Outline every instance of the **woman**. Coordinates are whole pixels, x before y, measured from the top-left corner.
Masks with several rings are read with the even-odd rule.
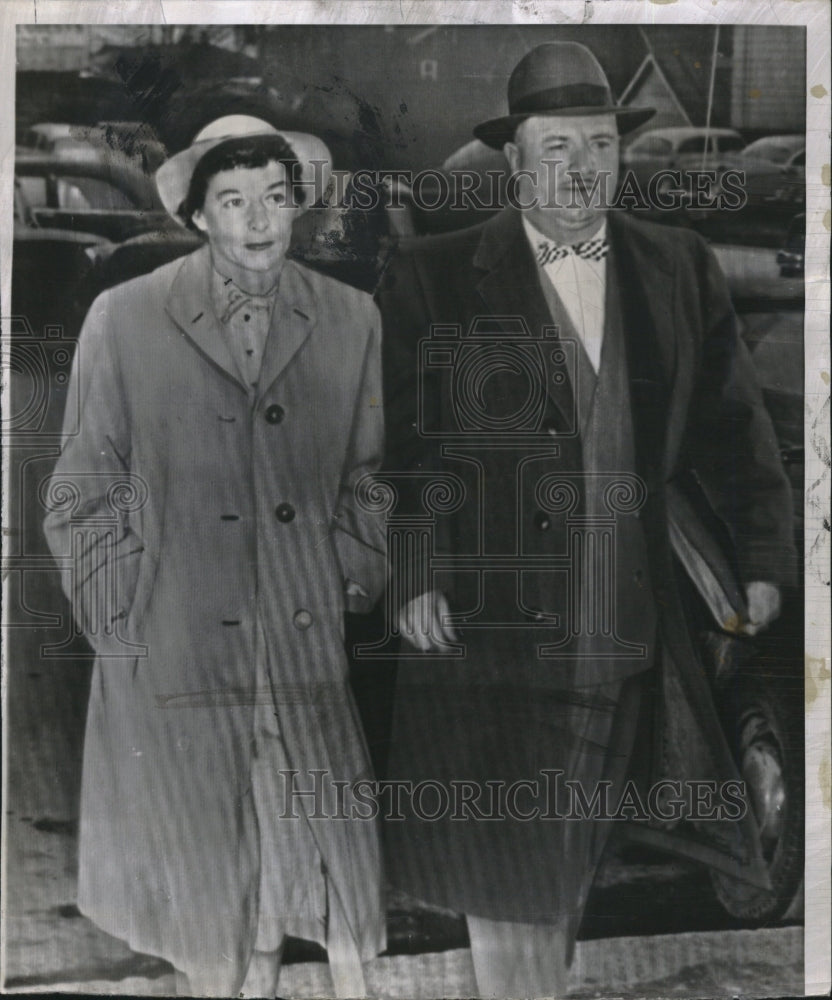
[[[338,995],[363,995],[362,962],[385,947],[377,830],[368,820],[331,818],[351,813],[351,783],[369,775],[368,755],[348,683],[343,637],[343,610],[370,610],[385,582],[384,524],[359,502],[356,486],[379,462],[383,447],[378,314],[369,296],[286,259],[293,222],[303,213],[306,190],[325,183],[326,146],[311,135],[282,134],[256,117],[230,116],[215,121],[157,171],[157,187],[170,214],[206,235],[204,248],[102,294],[93,304],[81,334],[73,372],[81,415],[67,414],[63,450],[50,485],[45,531],[54,555],[72,559],[63,585],[97,654],[88,715],[80,823],[79,908],[106,931],[175,965],[178,989],[198,995],[274,995],[285,936],[309,937],[327,948]]]

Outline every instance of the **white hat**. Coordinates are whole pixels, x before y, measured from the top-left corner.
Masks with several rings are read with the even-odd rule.
[[[231,138],[266,135],[279,135],[288,143],[297,158],[306,195],[305,206],[310,206],[323,197],[330,181],[332,165],[330,152],[322,140],[311,134],[287,131],[280,131],[262,119],[246,115],[232,115],[219,118],[207,125],[196,135],[188,148],[171,157],[160,166],[155,175],[156,186],[165,209],[179,222],[184,222],[177,213],[188,192],[192,175],[198,162],[210,149]]]

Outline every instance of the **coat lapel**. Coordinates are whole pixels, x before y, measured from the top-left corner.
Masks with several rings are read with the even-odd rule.
[[[523,317],[534,341],[539,341],[546,327],[552,328],[555,323],[540,283],[539,270],[525,234],[520,213],[510,207],[484,225],[479,245],[473,259],[474,266],[483,273],[477,284],[477,290],[493,319]],[[574,419],[574,406],[572,389],[568,379],[557,382],[551,377],[552,371],[548,350],[546,356],[546,387],[551,400],[560,412],[565,426],[572,426]]]
[[[185,257],[171,286],[166,304],[167,312],[202,354],[238,385],[243,392],[247,391],[212,306],[211,287],[211,263],[210,248],[206,246]]]
[[[636,450],[636,469],[652,488],[660,481],[675,361],[674,350],[674,308],[675,262],[665,256],[658,256],[652,244],[642,239],[630,220],[620,213],[612,212],[609,217],[611,251],[608,263],[607,311],[616,306],[610,301],[611,293],[618,298],[622,315],[630,388],[630,394]]]
[[[316,318],[316,304],[313,290],[301,267],[292,261],[287,259],[280,276],[280,283],[264,354],[259,383],[260,392],[265,393],[286,367],[307,338],[314,327]]]

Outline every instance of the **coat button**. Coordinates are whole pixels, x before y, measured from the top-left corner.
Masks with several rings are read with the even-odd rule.
[[[293,617],[293,623],[296,628],[300,630],[306,630],[312,625],[313,619],[311,613],[305,609],[301,609],[296,611]]]
[[[284,418],[285,414],[284,408],[277,404],[273,404],[266,409],[264,414],[266,421],[270,424],[280,424]]]
[[[291,522],[295,516],[295,510],[290,503],[280,503],[275,509],[275,515],[280,522],[285,523]]]
[[[535,514],[533,520],[534,526],[540,531],[547,531],[551,526],[551,520],[548,514],[543,511],[538,510]]]

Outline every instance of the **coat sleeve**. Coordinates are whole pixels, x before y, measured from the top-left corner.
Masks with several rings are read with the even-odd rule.
[[[346,606],[348,611],[362,613],[371,611],[383,592],[387,575],[386,534],[386,514],[374,508],[366,477],[378,471],[384,452],[384,416],[381,375],[381,324],[377,308],[371,303],[371,322],[354,409],[348,449],[343,468],[337,503],[333,518],[334,542],[346,591]]]
[[[93,302],[78,340],[68,395],[78,406],[68,404],[64,419],[62,450],[44,494],[48,511],[44,524],[46,540],[61,569],[62,584],[77,623],[98,655],[124,655],[130,651],[123,641],[130,635],[129,613],[136,587],[144,545],[129,521],[146,497],[142,481],[130,471],[130,424],[116,359],[111,322],[119,314],[110,293],[105,293]]]
[[[701,361],[691,404],[684,452],[716,512],[730,530],[736,550],[737,566],[742,582],[765,581],[781,585],[795,583],[797,559],[793,530],[793,505],[790,485],[783,469],[776,434],[765,406],[749,351],[739,335],[727,285],[716,257],[703,241],[697,240],[698,274],[704,332],[700,356]]]

